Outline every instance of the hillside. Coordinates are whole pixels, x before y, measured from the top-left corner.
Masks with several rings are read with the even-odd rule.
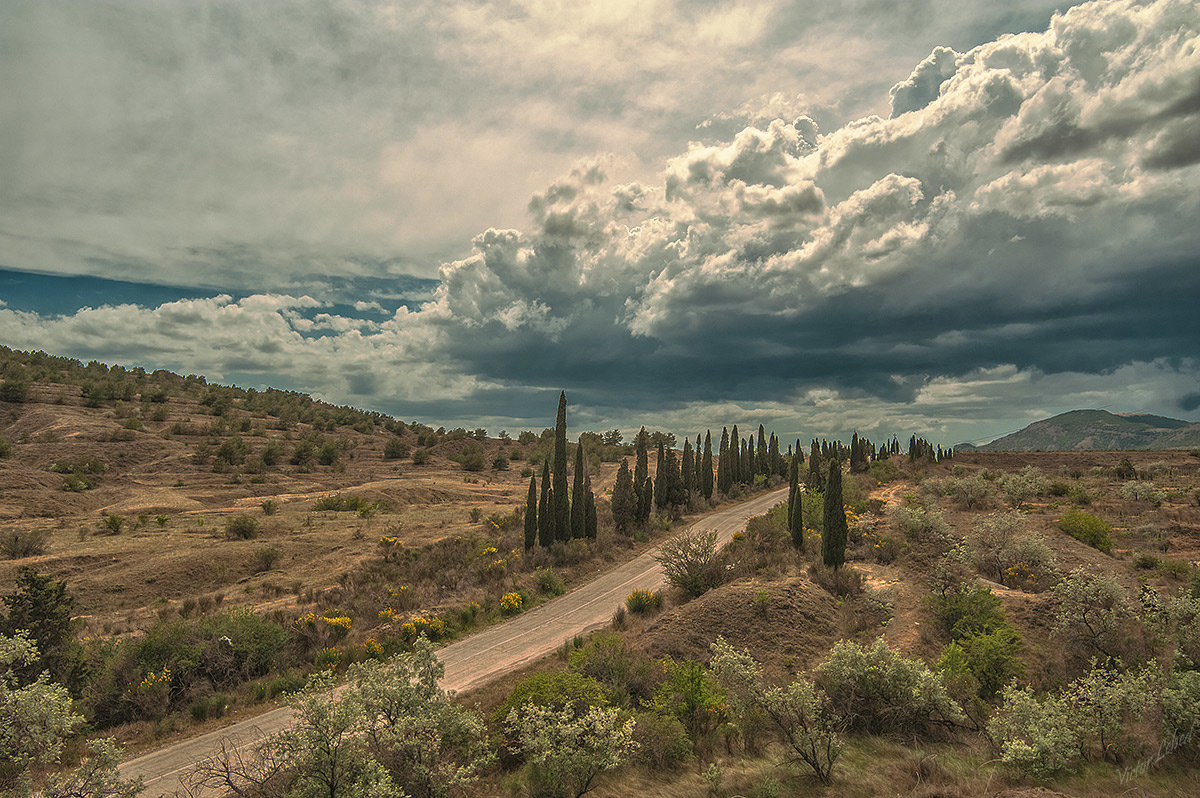
[[[1200,447],[1200,424],[1149,414],[1116,414],[1101,410],[1075,410],[1033,423],[1021,430],[978,447],[959,445],[955,450],[966,451],[974,448],[980,451],[1074,451],[1097,450],[1159,450]]]

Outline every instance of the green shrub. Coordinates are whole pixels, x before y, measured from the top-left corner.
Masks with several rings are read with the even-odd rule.
[[[472,445],[463,449],[455,458],[459,463],[464,471],[475,472],[483,470],[485,463],[482,448],[476,445]]]
[[[337,444],[332,441],[325,441],[318,449],[316,456],[317,461],[322,465],[329,466],[334,465],[340,458],[340,451]]]
[[[109,534],[119,534],[123,527],[126,519],[122,516],[117,514],[111,514],[107,513],[102,516],[101,525],[102,529]]]
[[[92,489],[94,486],[91,480],[81,475],[70,474],[63,477],[62,484],[62,490],[68,492],[81,492]]]
[[[1025,531],[1026,517],[1013,511],[986,516],[977,523],[973,540],[976,565],[982,574],[1011,588],[1034,591],[1048,587],[1055,569],[1053,556],[1045,542],[1040,536]]]
[[[253,573],[259,573],[271,570],[282,554],[279,549],[273,546],[269,546],[257,550],[252,557],[251,562],[251,568]]]
[[[430,451],[426,448],[413,450],[412,457],[412,461],[414,465],[423,465],[428,463],[430,459]]]
[[[551,570],[546,568],[538,568],[535,572],[535,581],[540,592],[549,596],[558,596],[566,593],[566,587],[561,577],[560,577]]]
[[[4,438],[0,435],[0,459],[10,458],[12,451],[11,444]]]
[[[601,683],[595,679],[570,671],[535,673],[518,682],[509,695],[492,714],[492,720],[498,723],[507,718],[509,713],[530,703],[547,708],[558,709],[569,707],[580,715],[591,708],[609,706],[610,702]]]
[[[245,462],[248,451],[248,446],[240,436],[234,436],[223,441],[213,454],[216,462],[228,465],[239,465]]]
[[[984,632],[1001,627],[1007,624],[1000,599],[993,594],[990,589],[976,585],[963,585],[960,589],[947,591],[944,595],[931,595],[927,600],[931,603],[940,626],[952,639],[957,639],[970,635]]]
[[[987,502],[991,487],[988,481],[978,474],[973,476],[954,480],[952,492],[955,501],[968,509],[972,509],[983,505]]]
[[[1163,492],[1157,489],[1152,481],[1134,480],[1123,483],[1118,493],[1124,501],[1131,502],[1145,502],[1157,507],[1162,504],[1164,497]]]
[[[493,470],[508,470],[509,466],[509,460],[505,456],[501,455],[493,459],[492,466]]]
[[[260,506],[264,514],[270,516],[275,514],[278,510],[278,501],[269,499],[261,502]]]
[[[323,496],[315,502],[312,509],[316,511],[339,511],[361,513],[365,510],[369,513],[377,507],[379,503],[374,503],[362,496],[353,494],[347,495],[338,493]]]
[[[653,712],[637,713],[633,738],[638,744],[637,760],[656,773],[675,771],[693,759],[692,743],[683,725],[677,718]]]
[[[229,708],[229,700],[226,695],[219,693],[214,693],[196,700],[189,710],[194,720],[202,722],[210,718],[222,718]]]
[[[611,701],[624,706],[634,706],[647,703],[651,701],[663,676],[662,668],[654,660],[629,648],[622,636],[615,633],[597,633],[586,645],[569,652],[569,666],[572,671],[597,680],[606,687]]]
[[[896,505],[889,510],[889,516],[893,524],[910,540],[930,540],[939,544],[945,540],[950,532],[949,526],[937,509],[927,510],[921,507]]]
[[[260,531],[260,525],[257,519],[249,515],[242,514],[229,518],[225,523],[225,531],[228,538],[235,539],[250,539],[256,537]]]
[[[259,454],[259,459],[264,466],[273,466],[277,464],[282,454],[282,447],[277,441],[269,441]]]
[[[676,717],[687,729],[693,740],[697,740],[715,729],[722,718],[725,692],[714,675],[700,663],[690,659],[676,660],[661,660],[665,676],[657,687],[652,704],[653,708],[660,713]]]
[[[902,474],[901,470],[890,460],[876,460],[869,465],[868,472],[869,477],[881,484],[899,478]]]
[[[292,638],[292,633],[269,618],[257,614],[247,607],[240,607],[213,615],[207,615],[198,622],[197,635],[204,645],[203,667],[205,675],[215,684],[229,686],[264,675],[277,666],[281,655]]]
[[[842,718],[846,728],[876,733],[920,734],[927,733],[936,726],[963,722],[965,718],[960,707],[951,697],[940,676],[918,660],[905,658],[898,651],[891,649],[881,636],[868,648],[849,641],[841,641],[835,645],[828,659],[815,669],[815,682],[827,693],[831,710]]]
[[[719,549],[716,531],[693,530],[685,532],[665,542],[655,558],[662,566],[668,582],[694,597],[722,584],[724,569],[719,556]]]
[[[411,446],[398,438],[389,438],[385,444],[383,454],[384,459],[400,459],[408,457],[411,451]]]
[[[82,456],[73,459],[56,461],[46,468],[50,471],[55,473],[70,474],[102,474],[105,470],[105,465],[102,460],[94,456]]]
[[[635,614],[644,614],[662,609],[663,603],[662,593],[636,589],[627,596],[625,604],[629,611]]]
[[[1107,554],[1111,553],[1112,546],[1111,533],[1111,528],[1108,523],[1096,516],[1080,510],[1072,508],[1068,510],[1058,522],[1059,528],[1070,536],[1095,548]]]

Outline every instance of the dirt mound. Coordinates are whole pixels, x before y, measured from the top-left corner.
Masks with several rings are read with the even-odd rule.
[[[838,635],[836,600],[806,577],[794,577],[769,583],[756,580],[740,581],[714,590],[666,613],[642,633],[637,644],[653,656],[668,656],[708,660],[710,643],[722,636],[736,647],[749,649],[753,656],[768,667],[791,671],[814,663],[826,654]]]

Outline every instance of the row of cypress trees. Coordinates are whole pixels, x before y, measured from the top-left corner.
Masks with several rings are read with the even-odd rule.
[[[722,430],[715,470],[711,430],[693,443],[687,438],[680,457],[658,437],[655,479],[649,476],[649,446],[651,437],[643,426],[635,438],[635,466],[631,473],[627,459],[621,461],[612,494],[611,507],[616,531],[626,533],[649,520],[652,510],[669,511],[688,504],[694,494],[710,501],[715,491],[728,496],[737,488],[779,476],[789,479],[787,528],[797,549],[805,549],[800,469],[806,460],[798,440],[782,454],[776,434],[768,436],[760,423],[756,434],[741,438],[737,425]],[[596,539],[598,529],[596,502],[586,464],[582,437],[576,450],[573,486],[567,489],[566,399],[564,390],[560,395],[554,438],[553,457],[544,461],[539,494],[537,475],[530,478],[525,517],[525,548],[578,538]],[[866,471],[871,461],[900,454],[899,442],[894,438],[879,447],[855,433],[849,446],[838,441],[812,440],[804,490],[824,494],[823,560],[832,567],[842,566],[848,529],[842,504],[841,463],[848,458],[851,472]],[[914,436],[909,445],[909,457],[938,460],[951,455]]]
[[[582,439],[577,447],[572,488],[567,489],[566,399],[564,390],[560,395],[554,438],[553,457],[543,462],[540,497],[536,475],[531,476],[525,512],[524,541],[527,550],[537,545],[547,547],[556,541],[565,541],[582,538],[595,539],[598,531],[597,508],[589,474],[586,470]]]

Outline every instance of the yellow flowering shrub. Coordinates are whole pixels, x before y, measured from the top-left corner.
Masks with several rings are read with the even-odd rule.
[[[510,592],[503,595],[500,600],[500,608],[502,613],[506,615],[516,614],[522,611],[524,602],[523,596],[517,592]]]

